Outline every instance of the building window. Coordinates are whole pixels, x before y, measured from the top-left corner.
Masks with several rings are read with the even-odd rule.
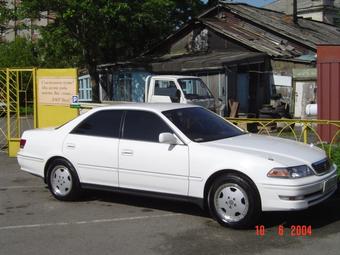
[[[78,78],[79,82],[79,101],[92,101],[92,91],[91,80],[89,75],[83,75],[85,76],[81,76]]]

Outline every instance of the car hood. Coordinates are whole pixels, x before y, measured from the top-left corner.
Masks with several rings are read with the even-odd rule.
[[[250,134],[247,134],[205,143],[205,145],[220,149],[231,150],[236,152],[245,153],[263,158],[267,160],[275,161],[285,166],[291,166],[305,164],[309,165],[326,157],[325,152],[322,150],[312,145],[307,145],[303,143],[281,138],[262,135]]]

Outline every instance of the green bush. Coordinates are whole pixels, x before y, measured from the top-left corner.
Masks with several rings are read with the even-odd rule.
[[[0,68],[25,68],[35,66],[37,65],[37,59],[34,53],[35,51],[34,44],[29,40],[24,38],[16,37],[15,41],[9,42],[0,42]]]
[[[32,115],[33,113],[33,108],[32,106],[22,107],[20,105],[20,115],[23,116],[27,114],[28,115]]]
[[[332,145],[332,147],[328,144],[324,144],[323,150],[324,148],[326,152],[330,157],[333,162],[337,165],[338,175],[340,178],[340,144],[338,144]],[[321,145],[320,147],[322,147]],[[329,154],[330,152],[330,155]]]

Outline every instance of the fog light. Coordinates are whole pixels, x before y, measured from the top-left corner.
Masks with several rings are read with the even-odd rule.
[[[304,199],[304,196],[278,196],[281,198],[279,199],[291,201],[302,200]]]

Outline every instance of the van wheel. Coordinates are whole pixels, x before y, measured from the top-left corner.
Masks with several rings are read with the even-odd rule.
[[[222,226],[234,228],[246,228],[254,225],[261,211],[261,206],[259,197],[257,191],[250,182],[236,174],[231,174],[229,175],[224,175],[215,180],[215,181],[212,185],[208,194],[208,204],[210,213],[217,221]]]
[[[78,177],[74,168],[69,162],[63,159],[55,159],[51,164],[48,169],[48,173],[47,180],[49,189],[53,196],[59,200],[66,201],[74,200],[79,197],[80,189],[80,185]]]

